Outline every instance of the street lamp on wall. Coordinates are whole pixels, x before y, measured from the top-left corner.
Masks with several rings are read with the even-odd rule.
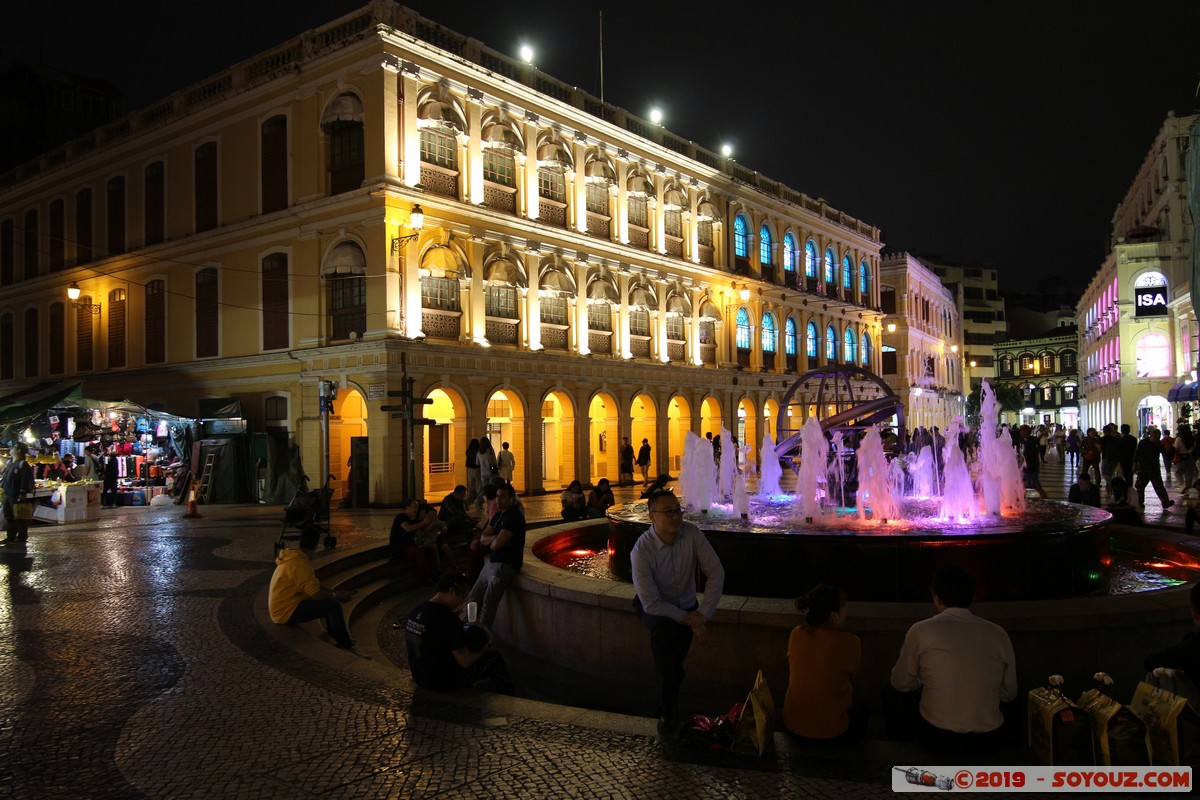
[[[419,204],[414,204],[410,213],[409,220],[409,227],[413,232],[392,238],[391,243],[391,251],[393,255],[398,254],[402,246],[417,239],[420,235],[423,226],[424,218],[424,214]]]
[[[888,333],[895,333],[897,328],[896,323],[889,323],[887,326]]]
[[[97,315],[101,313],[101,304],[94,304],[90,302],[79,301],[81,290],[76,282],[72,282],[67,290],[67,295],[73,306]]]

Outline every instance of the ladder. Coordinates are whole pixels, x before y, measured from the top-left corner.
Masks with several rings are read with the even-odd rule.
[[[211,502],[212,488],[212,475],[217,456],[215,452],[207,455],[203,468],[199,484],[196,491],[198,501],[207,504]]]

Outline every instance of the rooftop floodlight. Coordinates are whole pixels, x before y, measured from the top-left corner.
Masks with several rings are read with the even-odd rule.
[[[655,107],[650,110],[650,119],[653,124],[657,125],[661,124],[663,117],[662,111],[659,108]]]
[[[533,48],[527,44],[522,44],[519,49],[519,55],[521,60],[531,65],[535,54]]]
[[[721,145],[721,152],[724,157],[731,157],[733,150],[731,145],[727,143]]]

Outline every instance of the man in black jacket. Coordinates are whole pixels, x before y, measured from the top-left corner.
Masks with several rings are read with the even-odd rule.
[[[1145,489],[1148,482],[1153,485],[1165,511],[1174,505],[1174,501],[1169,499],[1160,471],[1160,466],[1163,450],[1160,440],[1160,430],[1155,427],[1150,427],[1146,438],[1136,445],[1135,456],[1137,471],[1137,480],[1135,484],[1140,508],[1145,509]]]

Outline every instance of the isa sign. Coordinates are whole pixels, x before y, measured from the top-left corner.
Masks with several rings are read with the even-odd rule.
[[[1155,286],[1153,287],[1135,287],[1135,317],[1141,317],[1164,316],[1168,314],[1167,286]]]

